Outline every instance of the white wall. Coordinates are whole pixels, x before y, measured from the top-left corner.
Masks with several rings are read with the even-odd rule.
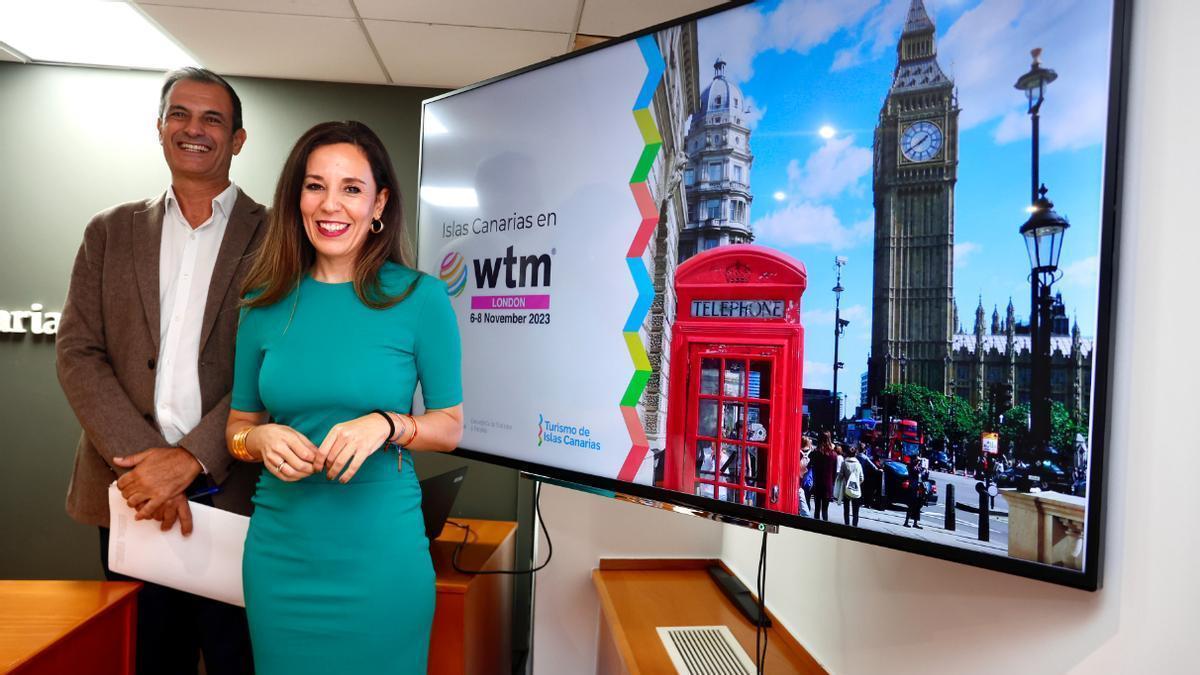
[[[1200,4],[1192,0],[1141,0],[1135,4],[1120,249],[1108,475],[1105,588],[1094,594],[875,547],[790,530],[770,539],[768,602],[816,657],[835,673],[919,672],[952,673],[1200,673],[1195,637],[1200,631],[1200,537],[1195,523],[1198,492],[1191,476],[1200,442],[1177,431],[1180,424],[1193,429],[1200,368],[1194,349],[1200,330],[1195,292],[1200,283],[1200,222],[1196,209],[1200,173],[1197,113],[1200,109],[1200,76],[1195,41],[1200,32]],[[726,527],[722,555],[744,579],[753,579],[757,563],[757,535]]]
[[[691,516],[668,512],[545,484],[542,490],[541,509],[554,543],[554,557],[549,566],[538,574],[535,582],[533,660],[534,672],[546,675],[595,673],[600,608],[590,575],[601,557],[634,558],[718,558],[721,551],[722,525]]]

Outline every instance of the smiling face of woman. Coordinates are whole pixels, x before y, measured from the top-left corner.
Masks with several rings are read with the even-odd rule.
[[[312,276],[322,282],[343,282],[353,279],[354,267],[369,236],[372,221],[381,216],[388,198],[388,189],[378,190],[367,156],[361,149],[346,142],[318,147],[308,157],[300,202],[300,210],[306,234],[316,251],[316,263]]]

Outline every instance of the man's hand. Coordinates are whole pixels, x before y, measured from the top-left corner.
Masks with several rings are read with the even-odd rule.
[[[181,493],[174,496],[165,501],[159,511],[153,515],[154,519],[161,521],[161,530],[165,532],[170,530],[178,520],[183,535],[187,536],[191,534],[193,526],[189,503],[185,495]]]
[[[118,479],[117,484],[129,506],[137,510],[136,519],[140,520],[154,517],[168,500],[175,497],[183,498],[182,493],[201,472],[201,464],[185,449],[176,448],[153,448],[125,457],[115,457],[114,462],[117,466],[132,469]]]

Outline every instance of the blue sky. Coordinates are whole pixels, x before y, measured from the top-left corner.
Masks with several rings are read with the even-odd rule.
[[[757,243],[783,250],[806,264],[810,282],[803,300],[805,332],[805,387],[829,388],[832,378],[834,257],[844,255],[842,314],[852,322],[842,340],[839,385],[852,412],[869,351],[873,236],[871,145],[879,110],[891,82],[896,46],[911,0],[786,0],[756,4],[706,19],[698,24],[701,81],[707,87],[717,55],[727,60],[727,77],[737,83],[753,106],[750,146],[755,158],[750,176],[754,201],[750,210]],[[926,0],[925,4],[936,25],[940,65],[958,86],[960,112],[960,162],[956,190],[955,293],[964,330],[973,328],[975,310],[981,295],[989,324],[993,305],[1003,314],[1011,296],[1019,320],[1029,316],[1028,258],[1018,229],[1027,217],[1030,179],[1030,130],[1024,95],[1011,85],[1030,67],[1029,49],[1043,46],[1042,65],[1056,70],[1060,78],[1048,88],[1041,121],[1041,177],[1058,212],[1070,220],[1060,267],[1065,275],[1058,284],[1070,314],[1077,316],[1084,336],[1094,336],[1111,4],[1103,0]],[[823,124],[834,127],[838,134],[826,140],[816,132]]]

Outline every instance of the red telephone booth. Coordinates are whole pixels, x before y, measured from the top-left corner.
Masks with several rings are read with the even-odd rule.
[[[677,268],[675,279],[677,306],[671,341],[664,487],[721,500],[790,513],[797,513],[802,412],[803,328],[801,324],[801,297],[808,283],[805,265],[779,252],[755,245],[730,245],[711,249],[688,260]]]

